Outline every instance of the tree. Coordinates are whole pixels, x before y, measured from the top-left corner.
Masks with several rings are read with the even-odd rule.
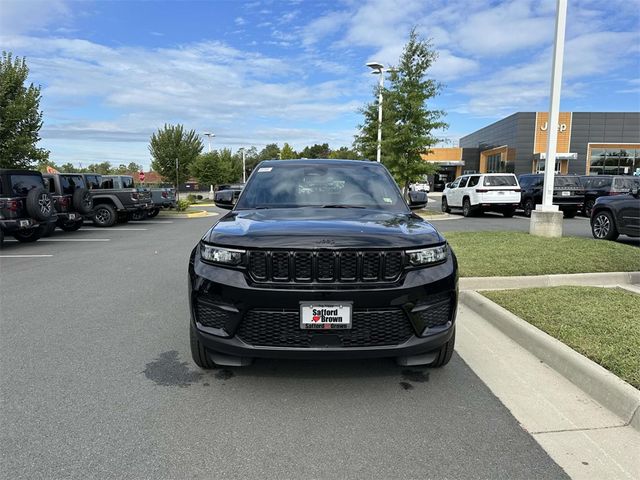
[[[108,161],[106,161],[96,164],[90,164],[85,168],[81,170],[87,173],[97,173],[103,175],[115,174],[115,172]]]
[[[151,167],[163,177],[172,183],[177,184],[176,171],[176,159],[178,163],[178,174],[180,180],[185,181],[188,177],[190,166],[197,159],[203,148],[203,145],[201,140],[194,130],[186,132],[181,124],[175,125],[164,124],[166,125],[153,134],[150,140],[149,150],[152,157]]]
[[[75,167],[72,163],[68,162],[66,163],[61,165],[59,169],[60,172],[65,173],[74,173],[79,171],[78,167]]]
[[[24,58],[13,59],[11,53],[3,52],[0,61],[0,168],[29,168],[34,162],[42,162],[48,159],[49,151],[35,147],[40,138],[39,133],[42,126],[42,113],[39,109],[40,99],[40,88],[30,84],[28,88],[24,86],[29,71]]]
[[[241,157],[237,154],[232,154],[231,150],[226,148],[218,151],[215,150],[208,153],[202,154],[195,160],[191,166],[191,174],[203,185],[215,185],[225,183],[237,182],[241,180],[242,170]]]
[[[403,50],[398,67],[391,71],[390,80],[390,88],[383,90],[382,161],[389,169],[400,186],[406,191],[409,184],[437,171],[436,166],[421,159],[421,154],[429,153],[429,148],[439,140],[431,133],[436,130],[445,128],[449,125],[439,120],[445,115],[442,110],[428,110],[427,101],[438,95],[443,86],[432,79],[426,77],[428,71],[437,57],[437,53],[430,42],[419,39],[414,27],[410,33],[408,41]],[[377,145],[377,115],[378,105],[377,100],[363,108],[364,122],[354,144],[358,150],[369,158],[375,158],[375,149]],[[378,89],[374,91],[377,97]]]
[[[283,147],[282,148],[280,158],[283,159],[294,159],[299,158],[297,154],[288,143],[284,143]]]
[[[281,152],[277,144],[273,143],[267,145],[262,149],[258,155],[258,158],[261,162],[262,160],[279,159]]]
[[[300,158],[329,158],[330,153],[330,149],[328,143],[321,144],[315,144],[310,147],[305,147],[300,153]]]
[[[336,150],[331,151],[328,158],[335,159],[351,159],[353,160],[362,159],[362,157],[357,151],[349,149],[348,147],[343,146]]]

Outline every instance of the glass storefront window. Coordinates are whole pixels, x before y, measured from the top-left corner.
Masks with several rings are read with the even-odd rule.
[[[591,148],[589,175],[605,174],[610,175],[640,175],[640,149],[630,148],[613,148],[609,149],[603,148]]]

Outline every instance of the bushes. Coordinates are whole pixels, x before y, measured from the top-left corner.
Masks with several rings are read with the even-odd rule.
[[[176,210],[179,211],[185,211],[191,205],[191,201],[188,199],[181,199],[177,201]]]
[[[188,194],[187,197],[188,202],[191,204],[195,203],[197,202],[197,198],[196,195],[192,194]]]

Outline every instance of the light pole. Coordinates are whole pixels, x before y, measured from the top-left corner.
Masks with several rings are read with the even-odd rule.
[[[381,151],[382,129],[382,103],[383,97],[384,77],[384,73],[386,70],[382,64],[377,62],[370,62],[365,65],[369,67],[373,70],[372,74],[379,74],[379,94],[378,99],[379,103],[378,112],[378,121],[377,144],[377,162],[380,163],[381,161]]]
[[[245,153],[245,148],[243,147],[239,149],[242,155],[242,175],[243,183],[246,183],[246,172]]]
[[[176,173],[176,203],[179,199],[179,161],[177,156],[175,161]]]
[[[558,205],[553,205],[553,196],[559,114],[565,36],[567,5],[567,0],[557,0],[555,31],[555,38],[552,67],[547,146],[543,186],[543,197],[541,205],[536,205],[536,209],[531,213],[530,228],[530,234],[548,237],[562,237],[562,224],[563,214],[559,210]]]
[[[211,132],[204,132],[203,134],[208,137],[208,153],[211,153],[211,138],[216,136],[215,135],[215,134]]]

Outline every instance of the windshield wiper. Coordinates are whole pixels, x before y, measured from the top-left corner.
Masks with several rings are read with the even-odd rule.
[[[320,208],[352,208],[363,209],[367,208],[367,207],[359,205],[341,204],[323,204],[325,205],[320,205]]]

